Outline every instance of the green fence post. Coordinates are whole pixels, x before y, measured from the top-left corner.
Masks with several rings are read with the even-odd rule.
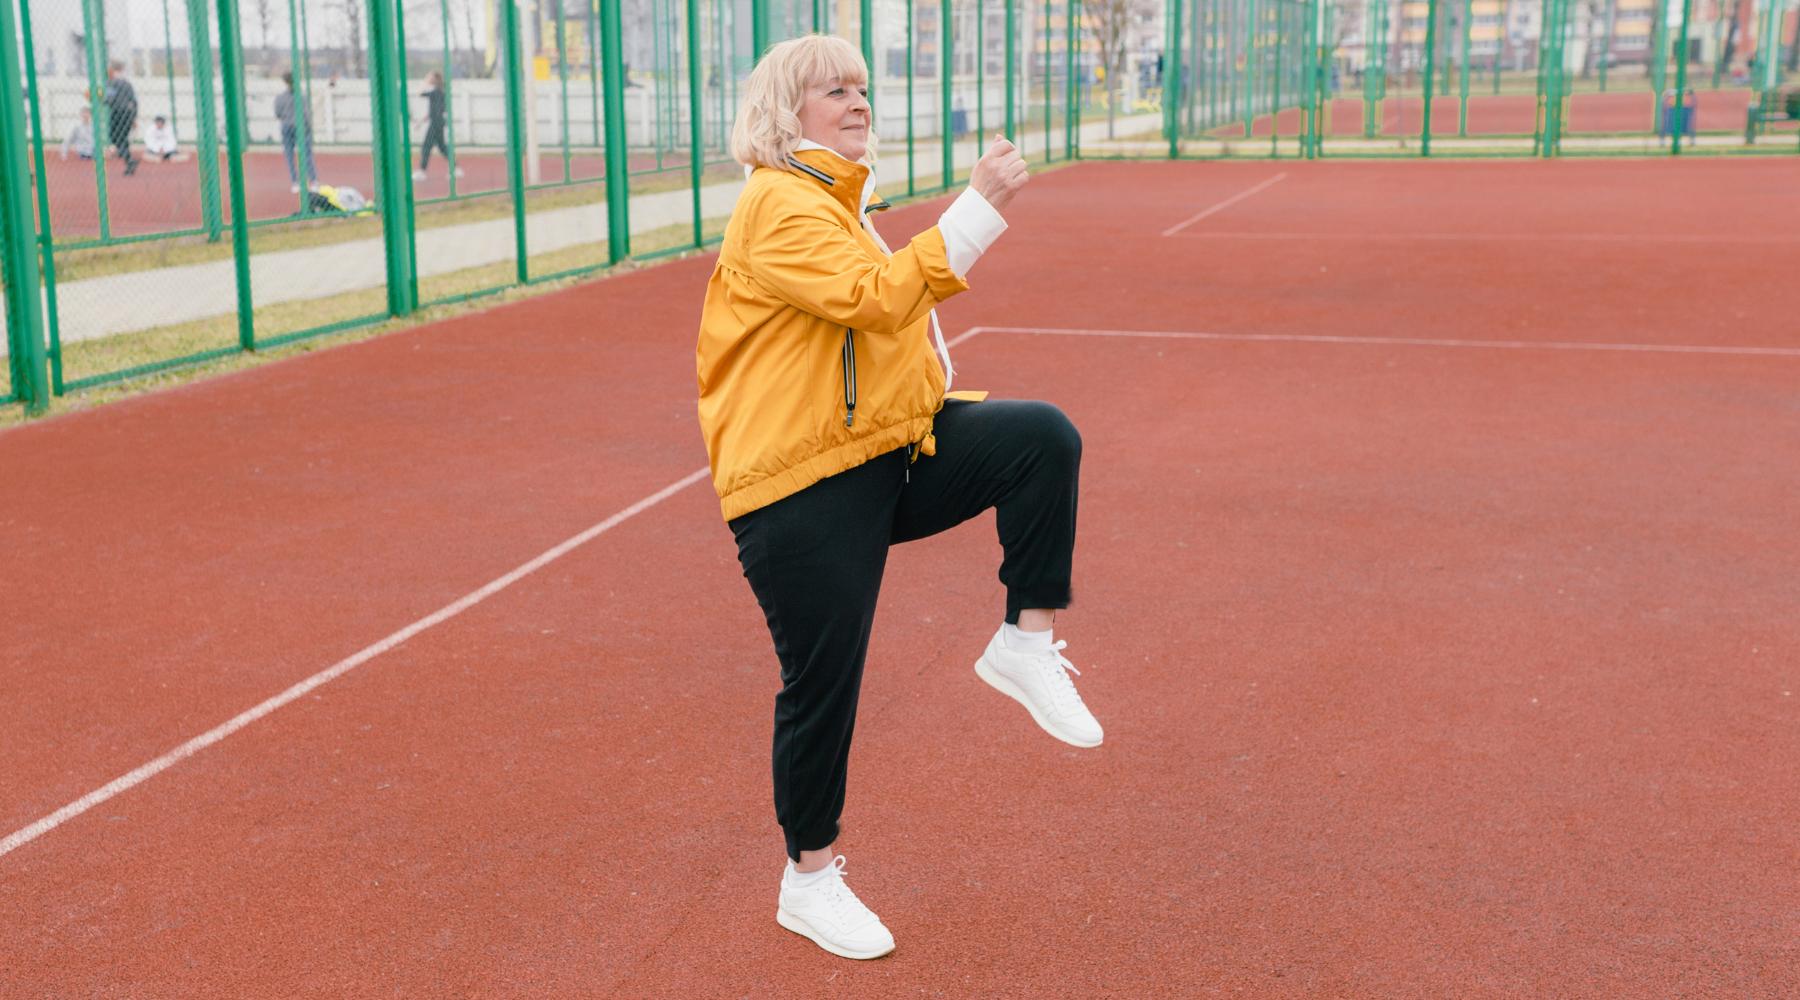
[[[769,0],[751,0],[752,14],[751,21],[753,54],[752,65],[759,61],[769,45]]]
[[[215,109],[209,22],[205,0],[189,0],[187,4],[189,35],[190,70],[196,105],[194,142],[200,177],[202,214],[209,242],[219,242],[223,228],[219,174],[218,125]]]
[[[1165,18],[1168,24],[1164,61],[1165,67],[1162,83],[1165,138],[1168,144],[1169,159],[1178,159],[1180,155],[1179,89],[1181,48],[1184,38],[1182,19],[1184,0],[1170,0]]]
[[[295,150],[298,193],[297,212],[301,214],[310,214],[310,188],[317,178],[311,176],[308,166],[312,151],[310,122],[311,94],[304,69],[311,61],[300,58],[302,30],[299,19],[302,0],[288,0],[290,37],[290,78],[292,82],[294,126],[296,130]],[[382,0],[371,0],[378,7]]]
[[[515,259],[515,276],[519,284],[529,281],[527,221],[526,217],[524,148],[526,143],[522,44],[517,7],[514,0],[498,0],[499,32],[502,42],[500,56],[504,80],[504,95],[508,183],[514,227]],[[615,207],[608,203],[609,217]],[[610,190],[612,179],[609,172],[608,185]]]
[[[237,309],[240,347],[245,350],[255,350],[254,303],[250,274],[249,225],[245,192],[244,159],[246,148],[245,100],[240,28],[237,0],[218,0],[219,52],[227,135],[226,161],[228,165],[233,253],[237,295]]]
[[[1053,34],[1051,20],[1052,0],[1045,0],[1043,22],[1044,20],[1044,104],[1045,144],[1046,162],[1054,162],[1054,148],[1052,143],[1053,125],[1052,52],[1052,42]],[[1116,85],[1116,81],[1112,80],[1109,67],[1108,85]]]
[[[1469,94],[1469,74],[1472,21],[1472,0],[1464,0],[1461,16],[1459,79],[1459,116],[1458,135],[1466,138]]]
[[[985,57],[986,53],[984,24],[985,20],[984,0],[975,0],[976,13],[975,17],[976,53],[975,64],[976,86],[976,102],[975,115],[976,121],[975,138],[976,156],[980,156],[985,134]]]
[[[168,122],[172,132],[179,134],[179,126],[173,68],[172,32],[168,4],[168,0],[162,0],[162,16],[165,44],[165,72],[167,84],[169,104]]]
[[[50,367],[50,393],[61,394],[63,386],[55,269],[54,237],[47,190],[41,190],[37,199],[38,219],[37,243],[41,251],[40,263],[44,288],[43,327],[48,340],[47,354]],[[27,44],[20,47],[23,54],[26,97],[32,146],[32,162],[38,178],[47,178],[44,156],[44,143],[34,46]],[[19,37],[32,39],[29,1],[18,6]],[[14,350],[13,357],[22,357],[21,352]]]
[[[1274,0],[1274,22],[1275,26],[1273,74],[1270,91],[1271,144],[1270,157],[1279,157],[1279,113],[1281,109],[1282,60],[1287,14],[1286,0]]]
[[[941,108],[941,187],[947,191],[953,182],[954,172],[953,83],[953,65],[954,7],[953,0],[940,0],[941,42],[940,46]]]
[[[1421,156],[1430,157],[1432,106],[1434,94],[1433,86],[1436,68],[1436,32],[1438,17],[1438,0],[1428,0],[1427,35],[1425,46],[1425,60],[1423,86],[1423,119],[1421,139]]]
[[[1257,29],[1257,0],[1248,0],[1246,35],[1245,68],[1243,90],[1243,134],[1246,139],[1251,137],[1253,130],[1253,121],[1256,113]]]
[[[451,24],[448,11],[448,0],[439,0],[440,23],[442,27],[443,42],[442,47],[442,85],[445,108],[445,142],[444,155],[448,170],[448,197],[454,200],[457,196],[457,173],[455,112],[453,82],[455,75],[450,44]]]
[[[1780,0],[1765,0],[1764,24],[1758,34],[1757,54],[1755,58],[1758,79],[1751,81],[1753,89],[1757,92],[1759,100],[1765,94],[1776,89],[1779,81],[1780,67],[1779,37],[1783,19],[1780,15],[1781,9],[1785,4]]]
[[[624,107],[620,0],[601,0],[605,117],[606,144],[605,157],[609,263],[615,264],[630,255],[628,168]],[[760,11],[753,19],[759,23],[764,19]],[[754,0],[759,6],[765,1]]]
[[[563,179],[566,184],[572,177],[572,155],[570,143],[569,114],[569,94],[568,63],[566,49],[566,18],[563,0],[552,0],[556,3],[555,28],[557,35],[556,44],[560,90],[560,104],[559,109],[563,167]]]
[[[915,104],[914,81],[916,65],[915,36],[915,13],[913,0],[906,0],[904,9],[906,18],[906,73],[905,100],[907,112],[907,189],[909,197],[916,193],[915,174]]]
[[[690,172],[692,191],[693,229],[693,245],[697,248],[704,243],[702,219],[701,188],[705,157],[704,138],[704,93],[701,64],[699,0],[686,0],[686,28],[689,92],[690,140]]]
[[[103,83],[109,60],[106,49],[103,0],[83,0],[83,14],[86,31],[84,51],[89,89],[88,98],[94,142],[94,164],[100,237],[103,242],[111,239],[105,162],[111,139],[110,116],[101,100]]]
[[[1023,0],[1002,0],[1005,5],[1005,71],[1006,75],[1004,91],[1005,107],[1004,121],[1005,135],[1009,141],[1013,140],[1015,129],[1017,67],[1016,62],[1017,34],[1016,5]]]
[[[1613,39],[1616,23],[1616,0],[1607,0],[1605,11],[1601,53],[1597,61],[1599,65],[1598,76],[1599,91],[1603,93],[1607,92],[1607,80],[1609,64],[1611,60]]]
[[[0,246],[4,247],[5,300],[13,394],[23,402],[28,413],[41,413],[48,407],[49,395],[36,234],[32,214],[32,198],[26,134],[21,110],[25,107],[19,51],[19,35],[11,0],[0,1]]]
[[[1077,25],[1080,14],[1080,0],[1066,0],[1065,37],[1065,160],[1074,160],[1077,151],[1080,114],[1080,103],[1076,80],[1077,66]]]
[[[875,64],[874,45],[873,0],[860,0],[859,11],[859,23],[860,44],[869,75],[870,96],[872,101],[875,95],[875,81],[879,73]]]
[[[1692,0],[1683,0],[1679,39],[1676,47],[1677,75],[1675,91],[1675,99],[1676,107],[1686,109],[1685,94],[1687,90],[1689,35]],[[1671,155],[1679,155],[1681,151],[1681,138],[1684,128],[1678,127],[1672,129]],[[1685,124],[1678,120],[1675,124],[1679,126]],[[1676,116],[1682,119],[1685,115]]]
[[[386,263],[388,314],[394,316],[405,316],[416,309],[416,291],[414,221],[409,207],[411,184],[409,145],[407,135],[406,81],[400,67],[403,42],[399,28],[398,0],[374,0],[369,6],[371,106],[378,204],[382,219]]]

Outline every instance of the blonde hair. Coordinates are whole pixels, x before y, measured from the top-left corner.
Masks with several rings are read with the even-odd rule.
[[[868,82],[868,70],[860,51],[847,40],[832,35],[812,34],[784,41],[770,48],[750,74],[731,136],[730,147],[734,159],[747,166],[765,166],[788,170],[787,159],[802,138],[799,116],[809,88],[836,80],[848,85]],[[871,129],[865,161],[873,164],[876,138]]]

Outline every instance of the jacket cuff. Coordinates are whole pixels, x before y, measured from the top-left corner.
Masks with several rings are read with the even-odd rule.
[[[944,237],[949,266],[960,276],[965,277],[978,259],[1008,227],[1003,217],[984,197],[972,188],[966,188],[939,219],[938,226]]]
[[[947,241],[941,228],[935,227],[915,238],[914,246],[917,253],[921,271],[934,298],[941,302],[969,288],[968,283],[949,265]]]

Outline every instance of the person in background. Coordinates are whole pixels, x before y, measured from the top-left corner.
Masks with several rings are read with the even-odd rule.
[[[168,161],[176,158],[178,147],[176,136],[165,116],[158,115],[153,118],[153,125],[145,132],[144,143],[146,157],[153,161]]]
[[[318,183],[318,174],[315,162],[310,113],[300,116],[292,71],[281,74],[286,89],[275,98],[274,110],[279,123],[283,151],[291,182],[290,192],[298,193],[301,188],[301,173],[297,170],[296,149],[304,132],[305,145],[302,163],[308,187]]]
[[[114,60],[108,65],[108,81],[103,92],[102,99],[109,111],[109,138],[118,155],[125,163],[124,173],[128,176],[135,172],[137,165],[130,148],[130,136],[139,110],[134,88],[124,74],[125,66],[122,61]]]
[[[425,79],[430,88],[421,95],[427,103],[427,113],[421,123],[426,130],[421,146],[421,155],[419,167],[413,174],[414,179],[425,179],[433,147],[439,150],[448,165],[451,161],[446,142],[447,126],[447,96],[444,86],[444,77],[440,71],[431,71]],[[462,172],[460,168],[453,168],[456,175],[460,176]]]
[[[79,119],[66,136],[61,148],[61,158],[66,161],[72,151],[81,159],[90,160],[95,156],[95,140],[90,109],[84,106],[79,109]]]

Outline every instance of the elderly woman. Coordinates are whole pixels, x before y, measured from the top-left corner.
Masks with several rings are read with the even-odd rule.
[[[1051,631],[1055,611],[1069,604],[1081,442],[1061,411],[1038,401],[980,401],[983,394],[947,393],[953,370],[932,308],[967,288],[970,268],[1007,227],[1000,214],[1029,178],[1024,160],[1008,141],[998,138],[972,171],[969,186],[930,228],[891,253],[868,218],[888,206],[873,195],[867,71],[858,51],[843,39],[814,35],[776,44],[751,73],[732,136],[732,154],[750,169],[706,291],[697,355],[700,419],[724,518],[735,536],[743,572],[765,614],[781,669],[773,738],[773,795],[789,858],[779,893],[778,922],[840,957],[875,958],[893,951],[893,936],[843,883],[844,857],[835,855],[858,693],[887,552],[892,544],[930,536],[995,507],[1003,558],[998,572],[1007,594],[1005,619],[974,667],[980,679],[1021,703],[1044,730],[1075,747],[1097,747],[1103,734],[1067,676],[1073,669]]]

